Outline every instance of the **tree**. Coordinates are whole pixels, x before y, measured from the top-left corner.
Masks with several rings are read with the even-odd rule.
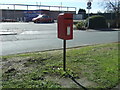
[[[103,13],[100,11],[100,10],[96,12],[98,13]]]
[[[117,28],[119,26],[120,14],[120,0],[105,0],[101,3],[102,7],[103,5],[104,7],[107,11],[113,11],[111,12],[115,13],[116,17],[115,22]]]
[[[83,19],[85,19],[86,15],[86,10],[84,9],[79,9],[78,14],[82,14],[83,15]]]
[[[84,9],[79,9],[78,14],[86,14],[86,10]]]

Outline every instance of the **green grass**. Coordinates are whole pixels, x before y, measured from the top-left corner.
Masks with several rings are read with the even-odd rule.
[[[119,72],[118,63],[118,45],[120,45],[120,43],[111,43],[109,44],[104,44],[89,46],[81,47],[77,48],[67,49],[67,61],[66,59],[67,65],[67,71],[73,76],[77,79],[86,77],[89,81],[93,82],[97,85],[92,86],[88,86],[88,88],[111,88],[115,86],[119,83],[120,83],[118,75],[119,75],[118,70]],[[3,73],[3,88],[60,88],[64,87],[58,82],[55,82],[55,80],[51,80],[51,82],[47,77],[47,76],[52,77],[64,78],[68,78],[67,73],[63,71],[63,65],[62,50],[56,50],[54,51],[38,52],[34,53],[18,54],[17,55],[3,56],[2,58],[6,59],[4,60],[6,61],[10,59],[13,60],[11,59],[21,58],[21,61],[20,63],[23,62],[22,59],[26,60],[26,62],[22,63],[25,70],[23,70],[21,71],[16,68],[14,71],[7,73]],[[28,59],[24,59],[24,58],[29,57]],[[10,67],[13,67],[14,69],[14,65]],[[19,64],[18,63],[14,63],[17,64]]]

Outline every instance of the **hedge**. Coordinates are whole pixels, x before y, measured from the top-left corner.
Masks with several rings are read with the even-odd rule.
[[[88,28],[94,29],[103,28],[107,28],[107,25],[106,20],[104,16],[96,15],[89,17],[89,27]],[[86,21],[86,27],[88,23],[87,24],[88,20],[88,17]]]

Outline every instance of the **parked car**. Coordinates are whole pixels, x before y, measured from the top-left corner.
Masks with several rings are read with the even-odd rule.
[[[41,14],[43,15],[39,15],[31,20],[35,23],[51,23],[55,21],[52,19],[52,18],[45,14]]]

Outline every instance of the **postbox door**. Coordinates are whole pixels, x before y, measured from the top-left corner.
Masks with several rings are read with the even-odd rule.
[[[67,40],[73,39],[73,15],[71,14],[65,13],[58,16],[58,38],[62,39]]]

